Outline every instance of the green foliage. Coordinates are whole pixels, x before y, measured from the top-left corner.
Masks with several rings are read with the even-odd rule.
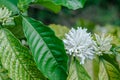
[[[34,3],[39,4],[57,13],[58,12],[60,11],[62,5],[63,6],[64,6],[70,9],[77,10],[75,9],[82,8],[84,5],[86,0],[19,0],[18,6],[19,8],[22,12],[26,11],[30,3]]]
[[[32,4],[38,4],[48,9],[57,13],[60,11],[62,6],[66,7],[70,9],[75,10],[84,6],[86,0],[0,0],[0,7],[3,6],[7,7],[7,8],[13,12],[13,16],[14,20],[14,24],[2,25],[0,22],[0,80],[91,80],[91,78],[95,80],[120,80],[120,48],[118,47],[120,44],[120,27],[116,26],[107,25],[103,28],[97,31],[97,30],[94,23],[93,22],[81,19],[77,21],[76,25],[79,26],[86,27],[92,32],[102,33],[103,30],[106,30],[106,33],[109,34],[113,35],[113,39],[111,51],[114,53],[109,55],[107,54],[99,55],[95,55],[95,59],[87,67],[91,66],[93,67],[88,69],[92,69],[93,75],[89,76],[85,68],[83,68],[87,65],[81,65],[79,61],[75,57],[71,59],[67,56],[62,39],[64,38],[66,32],[67,34],[69,30],[67,27],[53,24],[49,25],[49,27],[45,25],[41,22],[28,17],[23,17],[24,12],[25,13],[27,14],[27,10],[31,3]],[[21,40],[22,39],[27,39],[27,47],[29,48],[24,47],[19,40]],[[7,18],[12,16],[6,15],[9,13],[4,11],[2,12],[6,14],[4,15],[0,15],[0,19],[1,18],[5,16]],[[101,2],[97,0],[96,3],[97,3]],[[102,20],[104,21],[103,17]]]
[[[21,11],[21,12],[25,12],[28,8],[30,3],[34,1],[35,0],[19,0],[18,5],[18,6]]]
[[[116,59],[119,65],[120,68],[120,49],[117,55],[116,58]]]
[[[0,62],[0,80],[11,80],[8,75],[8,71],[3,67],[1,61]]]
[[[42,5],[42,6],[47,8],[52,11],[56,13],[60,12],[61,8],[61,6],[60,5],[56,5],[56,4],[50,1],[40,0],[36,0],[35,3]]]
[[[67,69],[67,56],[65,52],[63,42],[57,38],[52,30],[48,27],[44,25],[40,22],[30,18],[27,18],[23,17],[23,27],[25,35],[27,39],[29,45],[32,52],[32,54],[37,65],[39,69],[48,79],[53,80],[66,80],[67,74],[66,75]]]
[[[119,67],[115,59],[115,57],[107,55],[104,55],[104,57],[100,57],[100,61],[99,70],[99,80],[120,80],[120,76],[119,78],[120,75],[120,72]]]
[[[77,59],[73,58],[75,59],[72,59],[70,66],[69,73],[67,80],[91,80],[91,79],[86,71],[82,65],[80,65],[80,63]]]
[[[65,33],[68,33],[69,32],[69,28],[68,28],[65,26],[58,25],[52,24],[50,24],[49,27],[54,31],[56,36],[61,39],[63,39],[65,37]]]
[[[15,36],[16,37],[20,39],[21,39],[25,38],[22,26],[22,18],[19,16],[15,16],[14,19],[14,23],[16,24],[12,25],[8,26],[10,25],[7,26],[3,26],[6,28],[10,30]]]
[[[8,70],[9,74],[9,75],[12,79],[13,80],[38,80],[42,79],[40,80],[45,80],[44,76],[40,72],[36,67],[36,66],[33,59],[32,58],[31,54],[30,54],[28,49],[22,46],[20,42],[15,38],[11,32],[6,29],[1,29],[0,32],[0,41],[1,39],[0,44],[1,44],[0,46],[0,50],[2,55],[1,60],[4,67],[4,68]]]
[[[99,58],[97,56],[94,60],[93,58],[93,65],[92,63],[93,67],[93,80],[97,80],[98,79],[99,67]]]
[[[84,5],[86,0],[47,0],[45,1],[50,1],[58,5],[61,5],[66,7],[70,9],[77,10],[75,9],[82,8]]]

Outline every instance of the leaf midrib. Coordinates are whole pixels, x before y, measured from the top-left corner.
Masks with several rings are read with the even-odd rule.
[[[33,26],[34,25],[30,24],[24,17],[24,19],[32,28],[32,30],[33,28],[35,32],[39,34],[39,36],[47,47],[47,48],[51,54],[52,54],[52,53],[47,44],[37,31]],[[56,61],[57,65],[59,65],[57,61],[54,56],[55,55],[50,55],[53,56],[54,60]],[[60,68],[62,68],[61,66]],[[63,68],[63,70],[64,70],[64,69]]]
[[[77,71],[77,65],[76,58],[75,60],[74,58],[75,62],[74,65],[75,63],[75,68],[76,70],[75,70],[77,74],[77,80],[79,79],[79,77],[78,79],[79,75]]]

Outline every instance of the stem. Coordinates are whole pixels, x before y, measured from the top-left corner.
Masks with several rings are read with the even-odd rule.
[[[2,23],[0,23],[0,30],[2,27]]]
[[[68,62],[68,72],[69,70],[72,59],[72,56],[70,55],[71,56],[67,56],[69,57]]]

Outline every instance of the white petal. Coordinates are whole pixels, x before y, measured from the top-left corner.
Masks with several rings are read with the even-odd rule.
[[[89,33],[87,33],[87,29],[83,29],[80,27],[78,27],[77,30],[73,28],[69,31],[69,33],[65,35],[66,39],[63,40],[63,41],[65,45],[65,49],[66,47],[67,52],[70,52],[67,54],[71,55],[71,52],[73,56],[78,57],[80,58],[80,62],[83,64],[85,59],[92,59],[94,55],[93,47],[94,49],[93,45],[93,41],[91,37],[91,34]]]

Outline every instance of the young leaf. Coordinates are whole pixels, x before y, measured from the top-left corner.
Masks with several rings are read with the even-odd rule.
[[[4,68],[8,70],[10,78],[12,78],[12,80],[41,80],[39,79],[44,80],[46,80],[46,78],[44,78],[44,77],[37,68],[35,63],[33,59],[32,60],[32,56],[29,54],[29,50],[20,44],[20,42],[15,38],[11,32],[6,29],[1,29],[0,32],[0,50],[2,55],[1,60],[4,67]]]
[[[27,18],[23,17],[23,26],[24,32],[26,37],[31,50],[36,63],[39,69],[48,79],[53,80],[66,80],[67,74],[66,75],[67,69],[67,55],[66,55],[63,42],[55,36],[54,32],[48,27],[44,25],[40,22],[30,18]]]
[[[119,67],[118,69],[115,63],[116,63],[115,61],[113,64],[114,59],[113,59],[109,57],[100,57],[100,61],[99,70],[99,80],[120,80],[120,74]],[[111,61],[111,62],[108,61],[112,60]]]
[[[77,59],[73,58],[70,65],[69,74],[67,80],[91,80],[91,79],[86,71],[82,65],[80,65],[80,63]]]

